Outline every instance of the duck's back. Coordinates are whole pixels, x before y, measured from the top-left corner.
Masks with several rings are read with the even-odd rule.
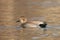
[[[24,27],[37,27],[37,25],[32,23],[25,23],[21,25]]]

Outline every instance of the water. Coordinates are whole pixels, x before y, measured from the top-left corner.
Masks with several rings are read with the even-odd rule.
[[[57,38],[57,37],[60,37],[60,27],[59,26],[55,26],[55,25],[54,26],[51,26],[51,25],[47,25],[47,28],[46,29],[47,29],[46,34],[42,34],[42,31],[41,28],[26,28],[24,29],[19,26],[11,26],[12,27],[0,26],[0,35],[2,35],[4,38],[5,36],[3,36],[4,35],[8,36],[7,38],[9,37],[9,38],[12,38],[12,39],[23,39],[23,38],[27,40],[31,40],[32,39],[32,40],[41,40],[42,38],[48,38],[48,37],[50,38],[51,36],[52,38]],[[22,29],[23,31],[21,31]],[[3,32],[4,32],[4,33]],[[10,35],[10,36],[9,36]],[[12,37],[13,37],[13,38]],[[17,38],[16,38],[17,37]]]

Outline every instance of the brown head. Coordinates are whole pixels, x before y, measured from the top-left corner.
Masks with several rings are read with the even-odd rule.
[[[27,21],[27,18],[25,16],[21,16],[17,22],[24,23],[28,22]]]

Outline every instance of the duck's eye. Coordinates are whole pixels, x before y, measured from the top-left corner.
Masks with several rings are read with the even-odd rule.
[[[25,21],[25,19],[22,20]]]

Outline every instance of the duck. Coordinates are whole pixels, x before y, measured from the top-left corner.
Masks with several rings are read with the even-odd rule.
[[[20,22],[22,24],[20,26],[23,28],[32,27],[36,27],[41,28],[44,32],[45,34],[47,23],[43,21],[28,21],[26,17],[24,16],[22,16],[19,18],[20,19],[15,22]]]
[[[26,17],[22,16],[19,18],[20,19],[16,21],[21,23],[21,25],[23,25],[22,27],[25,28],[23,27],[24,26],[25,26],[26,29],[27,25],[29,27],[35,27],[40,26],[42,28],[46,28],[47,23],[42,21],[28,21]]]

